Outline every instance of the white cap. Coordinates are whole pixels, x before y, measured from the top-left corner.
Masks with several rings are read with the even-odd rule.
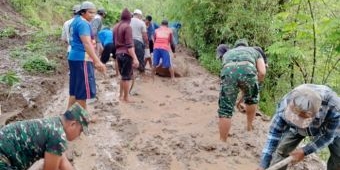
[[[136,14],[142,15],[142,11],[138,9],[135,9],[133,13]]]
[[[81,4],[80,9],[80,10],[87,9],[96,9],[95,5],[91,2],[87,1],[85,1]]]
[[[82,5],[78,4],[76,5],[74,5],[72,9],[74,13],[76,13],[80,11],[80,6]]]

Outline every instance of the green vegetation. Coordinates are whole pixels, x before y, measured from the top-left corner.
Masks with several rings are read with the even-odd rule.
[[[15,48],[11,49],[10,54],[11,57],[15,59],[24,59],[29,56],[32,56],[33,54],[33,52],[29,51],[27,51],[23,48],[17,47],[19,48]]]
[[[10,70],[11,71],[9,71],[6,73],[2,75],[0,75],[0,83],[4,84],[11,87],[20,82],[20,80],[16,73],[15,72]]]
[[[5,38],[12,38],[16,36],[17,34],[14,28],[10,27],[9,27],[7,28],[6,28],[2,30],[0,30],[0,39]]]
[[[11,93],[12,93],[13,89],[15,86],[16,85],[20,82],[20,79],[15,72],[10,70],[11,71],[6,72],[5,74],[1,74],[0,77],[0,83],[3,84],[4,84],[10,87],[8,91],[7,99],[9,98]]]
[[[237,1],[223,0],[174,0],[165,2],[162,6],[166,6],[165,13],[170,19],[182,21],[183,26],[181,33],[181,41],[196,52],[202,65],[214,74],[218,74],[221,67],[219,62],[216,62],[215,55],[215,50],[218,44],[223,43],[233,46],[236,39],[243,38],[247,38],[251,46],[260,46],[264,48],[269,58],[269,67],[261,96],[261,101],[260,105],[263,112],[269,115],[274,114],[276,102],[286,93],[296,86],[303,83],[308,83],[325,84],[340,92],[339,61],[340,63],[340,22],[338,19],[340,1],[334,0],[326,0],[322,1],[314,0],[295,0],[291,1],[281,0],[276,1],[268,0],[241,0]]]
[[[49,61],[46,57],[40,56],[34,56],[27,58],[23,65],[23,67],[26,71],[34,73],[49,73],[55,70],[56,69],[56,65],[53,61]]]

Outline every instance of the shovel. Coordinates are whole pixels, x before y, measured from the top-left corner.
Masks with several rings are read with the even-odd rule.
[[[285,166],[290,163],[293,159],[293,158],[294,157],[290,156],[281,161],[266,169],[267,170],[277,170]]]

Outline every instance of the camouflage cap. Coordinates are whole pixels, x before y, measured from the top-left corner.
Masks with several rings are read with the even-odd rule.
[[[245,39],[238,39],[235,43],[234,47],[235,45],[235,47],[242,46],[248,46],[248,41]]]
[[[320,95],[309,88],[305,86],[302,85],[294,89],[291,93],[289,104],[284,113],[284,115],[285,119],[300,128],[307,128],[311,123],[313,121],[321,106],[322,101]],[[305,116],[301,116],[302,113]]]
[[[80,105],[81,104],[75,103],[64,113],[65,117],[70,120],[75,120],[79,122],[82,125],[83,131],[84,134],[87,135],[89,134],[88,128],[89,120],[89,116],[88,112]]]

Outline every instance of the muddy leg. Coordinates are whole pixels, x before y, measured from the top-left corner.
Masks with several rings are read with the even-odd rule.
[[[219,125],[220,139],[221,141],[226,142],[231,126],[231,118],[219,118]]]
[[[247,122],[247,130],[249,131],[253,130],[253,126],[252,123],[255,118],[256,111],[257,105],[258,104],[253,104],[249,105],[246,105]]]
[[[69,96],[68,104],[67,109],[69,109],[76,101],[75,96]]]

